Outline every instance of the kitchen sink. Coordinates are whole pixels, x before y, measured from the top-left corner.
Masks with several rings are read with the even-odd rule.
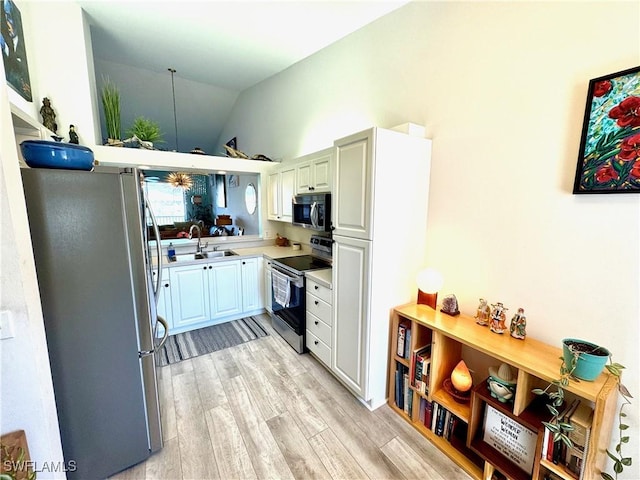
[[[237,255],[236,253],[230,250],[220,250],[218,251],[205,252],[197,253],[193,253],[177,254],[174,258],[170,258],[171,263],[189,262],[201,260],[221,258],[224,257]]]
[[[221,250],[217,251],[205,252],[208,256],[208,258],[217,258],[237,255],[236,253],[230,250]]]

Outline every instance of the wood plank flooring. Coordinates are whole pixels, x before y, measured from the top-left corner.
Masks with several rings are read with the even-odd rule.
[[[263,315],[260,320],[271,336],[158,369],[164,448],[146,461],[114,476],[114,480],[198,479],[384,479],[465,480],[471,478],[385,405],[372,413],[353,397],[330,373],[308,354],[298,355],[271,328],[269,316]]]

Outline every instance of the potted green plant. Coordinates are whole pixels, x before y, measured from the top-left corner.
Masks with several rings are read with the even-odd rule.
[[[108,145],[122,145],[121,138],[121,123],[120,100],[120,95],[119,90],[111,80],[107,78],[102,80],[104,82],[101,94],[101,98],[105,117],[105,123],[108,137],[107,142]]]
[[[553,435],[553,442],[564,442],[568,448],[573,447],[573,443],[568,433],[573,430],[573,426],[562,421],[559,409],[564,402],[565,394],[565,388],[569,386],[571,380],[579,383],[580,379],[575,374],[582,356],[588,354],[583,347],[574,348],[571,342],[568,342],[569,358],[565,348],[560,369],[560,377],[552,382],[544,389],[536,388],[531,391],[537,395],[547,395],[550,401],[547,406],[552,416],[549,421],[542,422]],[[615,377],[622,402],[618,411],[618,441],[613,452],[607,449],[607,454],[613,463],[613,475],[606,472],[601,472],[601,479],[606,480],[618,480],[618,475],[623,472],[624,468],[632,465],[632,457],[625,456],[623,452],[623,446],[629,442],[630,438],[626,432],[630,428],[625,422],[626,414],[623,409],[631,403],[632,396],[626,387],[621,382],[622,371],[626,368],[623,365],[613,362],[610,353],[604,348],[595,346],[603,351],[607,351],[609,363],[604,366],[610,374]],[[589,342],[576,341],[589,344]]]
[[[127,137],[137,137],[142,142],[147,142],[147,145],[142,144],[147,148],[153,148],[153,143],[164,143],[163,134],[161,131],[158,123],[143,116],[139,116],[134,119],[133,125],[127,130]]]

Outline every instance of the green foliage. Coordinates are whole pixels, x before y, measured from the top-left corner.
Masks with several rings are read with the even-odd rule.
[[[107,78],[103,80],[104,84],[101,95],[102,103],[105,116],[105,121],[108,138],[119,140],[121,139],[121,123],[120,100],[120,94],[118,88]]]
[[[614,476],[602,471],[601,476],[604,480],[617,480],[619,474],[623,473],[624,468],[632,465],[632,457],[625,457],[623,453],[623,446],[630,442],[630,437],[625,433],[629,429],[629,425],[625,424],[624,420],[627,415],[624,412],[624,408],[631,404],[631,400],[632,396],[628,390],[621,382],[622,371],[626,368],[618,363],[611,362],[606,367],[609,373],[617,378],[618,387],[618,391],[623,401],[618,412],[618,429],[619,431],[618,442],[615,447],[615,453],[607,450],[607,455],[613,462]]]
[[[158,123],[143,116],[139,116],[134,119],[133,124],[127,132],[127,136],[131,137],[134,135],[141,140],[156,143],[164,143],[163,134],[161,131]]]

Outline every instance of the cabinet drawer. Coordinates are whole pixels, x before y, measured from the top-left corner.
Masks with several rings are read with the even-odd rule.
[[[332,309],[330,304],[315,296],[307,292],[306,297],[306,311],[311,313],[329,325],[332,325]]]
[[[331,346],[331,327],[323,321],[311,313],[307,311],[306,318],[306,328],[317,337],[324,343],[329,346]]]
[[[318,283],[311,279],[307,278],[306,285],[307,292],[312,294],[318,297],[322,300],[332,305],[332,290]]]
[[[331,349],[318,338],[311,332],[307,328],[306,335],[306,345],[309,350],[323,363],[328,367],[331,368]]]

